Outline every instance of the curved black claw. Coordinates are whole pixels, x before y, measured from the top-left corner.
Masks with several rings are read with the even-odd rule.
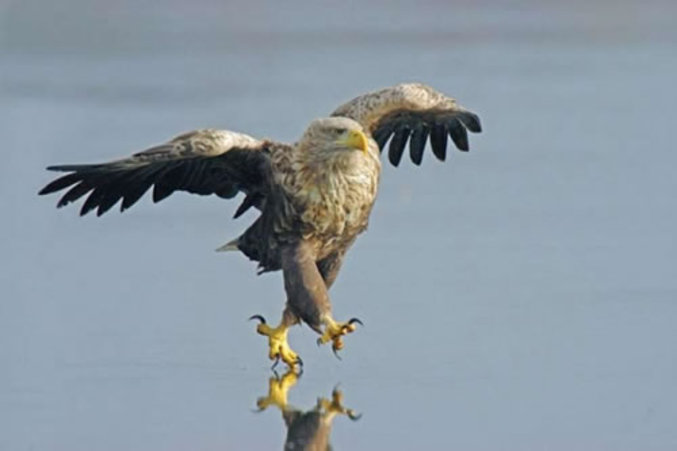
[[[275,359],[273,365],[272,364],[271,369],[275,374],[278,379],[279,379],[279,377],[276,372],[275,369],[278,364],[280,360],[280,356],[279,354],[275,356]]]
[[[332,349],[333,353],[335,356],[339,361],[342,361],[342,359],[338,352],[339,349],[336,346],[332,345]]]
[[[303,368],[304,364],[303,361],[300,356],[297,356],[296,364],[297,363],[299,365],[301,373],[303,372]]]
[[[254,315],[247,319],[250,321],[256,319],[260,321],[260,324],[266,324],[266,322],[265,318],[261,315],[257,315]]]
[[[355,421],[359,420],[362,416],[362,414],[360,413],[356,413],[352,410],[348,410],[347,412],[347,416],[353,421]]]
[[[346,331],[350,332],[354,330],[354,329],[350,327],[354,324],[359,324],[360,326],[364,326],[364,325],[360,319],[356,318],[352,318],[342,327],[342,331],[345,333]]]

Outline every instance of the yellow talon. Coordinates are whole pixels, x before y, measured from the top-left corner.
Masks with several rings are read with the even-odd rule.
[[[317,341],[318,345],[327,343],[327,342],[332,341],[332,349],[337,356],[336,352],[344,347],[344,345],[342,337],[347,334],[355,331],[357,327],[356,324],[364,325],[359,319],[353,318],[346,322],[336,322],[330,317],[328,317],[324,320],[325,324],[324,332]]]
[[[302,368],[303,362],[296,352],[291,349],[287,341],[287,335],[289,326],[283,323],[274,328],[270,327],[262,316],[258,315],[254,315],[249,319],[258,319],[261,323],[256,327],[257,333],[268,337],[269,343],[269,358],[276,361],[273,366],[274,368],[280,359],[288,365],[291,370],[295,369],[297,365]]]

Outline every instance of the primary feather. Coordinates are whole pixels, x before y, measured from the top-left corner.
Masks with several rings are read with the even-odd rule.
[[[257,139],[240,133],[211,129],[191,131],[162,144],[126,158],[106,163],[50,166],[48,170],[68,172],[42,188],[40,195],[67,190],[56,204],[59,208],[87,196],[79,212],[83,215],[95,210],[98,216],[105,213],[119,202],[121,211],[131,207],[152,187],[152,198],[157,203],[177,191],[232,198],[240,191],[246,195],[235,214],[236,218],[253,206],[262,213],[247,230],[223,248],[239,250],[258,263],[262,271],[285,269],[285,285],[292,312],[317,330],[320,318],[331,309],[326,292],[338,273],[344,255],[359,233],[365,231],[377,191],[381,167],[378,154],[388,145],[388,159],[395,167],[400,163],[408,143],[410,159],[417,165],[421,163],[427,141],[438,160],[446,159],[448,137],[462,151],[468,151],[468,131],[475,133],[482,131],[478,116],[460,106],[455,100],[423,84],[407,83],[362,95],[337,108],[330,117],[312,121],[300,140],[293,144]]]

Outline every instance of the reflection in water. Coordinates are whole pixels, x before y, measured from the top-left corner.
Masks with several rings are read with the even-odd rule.
[[[280,378],[277,373],[269,379],[269,387],[267,396],[258,398],[257,405],[260,412],[273,405],[280,409],[287,428],[287,435],[284,450],[326,450],[331,449],[329,443],[332,421],[338,415],[345,415],[354,421],[359,419],[361,415],[357,414],[351,409],[345,408],[342,403],[343,395],[341,391],[336,388],[332,391],[331,400],[323,397],[318,398],[317,404],[310,410],[304,411],[289,405],[287,401],[288,392],[297,382],[300,376],[291,370]]]

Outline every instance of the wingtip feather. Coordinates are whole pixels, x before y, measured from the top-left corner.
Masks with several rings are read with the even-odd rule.
[[[474,133],[481,133],[482,131],[481,121],[478,115],[472,112],[468,111],[464,111],[459,117],[468,130]]]

